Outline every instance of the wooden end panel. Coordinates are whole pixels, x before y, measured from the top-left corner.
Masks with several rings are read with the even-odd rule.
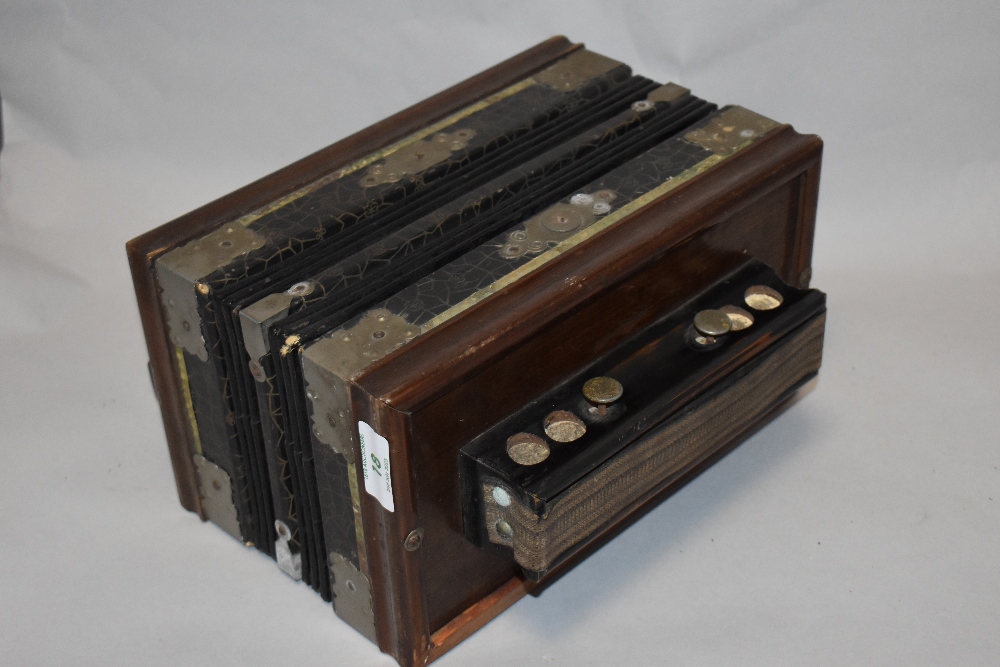
[[[150,370],[154,387],[159,403],[180,503],[185,509],[199,514],[203,521],[207,518],[202,508],[193,459],[194,448],[188,428],[186,411],[181,390],[180,374],[168,335],[165,315],[159,304],[158,289],[152,268],[153,261],[161,252],[150,251],[135,242],[139,239],[129,242],[127,248],[131,273],[150,361]]]
[[[261,179],[129,241],[126,246],[150,361],[153,379],[157,392],[180,501],[183,507],[203,515],[191,457],[194,449],[190,440],[180,387],[179,373],[167,332],[166,320],[159,303],[157,286],[153,272],[153,262],[165,252],[284,195],[334,170],[379,149],[524,78],[570,52],[583,46],[560,36],[545,41],[489,69]]]
[[[602,235],[596,243],[587,243],[371,367],[354,379],[371,399],[409,416],[409,445],[417,524],[426,532],[420,560],[423,610],[430,632],[438,632],[518,574],[514,561],[504,554],[474,547],[463,537],[458,479],[458,450],[468,439],[547,389],[572,368],[604,352],[646,326],[689,294],[696,284],[705,284],[752,254],[774,266],[784,280],[796,284],[800,267],[809,263],[812,217],[802,214],[815,209],[815,195],[808,192],[809,175],[818,169],[820,141],[785,128],[755,149],[733,159],[619,223],[612,244]]]
[[[426,555],[423,545],[413,551],[403,548],[409,533],[418,528],[416,489],[414,485],[413,459],[409,445],[409,416],[373,399],[352,383],[350,389],[355,418],[368,424],[389,443],[390,476],[392,485],[393,511],[389,511],[372,495],[364,490],[365,466],[359,451],[354,459],[360,488],[360,502],[377,639],[380,650],[391,655],[404,667],[424,664],[430,645],[430,632],[424,611],[420,578],[421,559]]]

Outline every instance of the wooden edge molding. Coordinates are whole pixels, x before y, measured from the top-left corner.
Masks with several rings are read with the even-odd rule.
[[[521,577],[514,577],[490,594],[471,606],[431,636],[429,649],[426,655],[424,665],[432,662],[483,627],[531,591],[537,585]]]

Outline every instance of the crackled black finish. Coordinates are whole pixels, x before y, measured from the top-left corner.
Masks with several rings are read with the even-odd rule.
[[[201,280],[214,290],[260,271],[344,230],[405,198],[409,194],[468,166],[493,151],[579,107],[629,77],[629,68],[622,66],[571,93],[562,93],[545,86],[533,85],[489,105],[455,124],[456,129],[471,128],[477,133],[463,149],[454,153],[451,158],[410,179],[368,187],[361,182],[366,172],[362,169],[335,180],[292,202],[251,222],[248,228],[268,239],[265,245]]]
[[[311,535],[309,526],[319,526],[323,510],[311,500],[318,495],[315,473],[311,470],[313,455],[318,447],[312,435],[304,400],[297,346],[284,346],[290,335],[296,334],[300,346],[369,309],[380,296],[386,297],[480,244],[514,221],[521,221],[576,191],[601,174],[617,167],[705,117],[715,107],[690,96],[672,105],[660,104],[645,112],[627,111],[568,143],[532,160],[370,247],[351,260],[343,262],[316,276],[317,290],[292,302],[293,314],[269,328],[271,356],[282,349],[276,360],[281,414],[284,419],[286,456],[291,468],[302,467],[297,473],[311,499],[299,504],[299,523],[304,529],[308,548],[322,544],[322,535]],[[662,180],[648,187],[653,187],[708,156],[709,152],[684,142],[664,151],[650,153]],[[680,155],[685,158],[675,163],[676,171],[662,172],[665,162]],[[649,172],[649,165],[637,169],[639,175]],[[627,176],[619,184],[628,191]]]
[[[508,230],[431,274],[427,275],[375,307],[384,308],[414,324],[422,325],[494,283],[535,258],[536,254],[528,254],[515,258],[506,258],[500,253],[512,229]],[[651,149],[639,159],[629,162],[578,191],[589,194],[601,190],[610,190],[616,194],[612,212],[700,162],[710,155],[709,151],[689,143],[678,137]],[[568,197],[562,203],[570,202]]]
[[[374,307],[385,308],[415,324],[423,324],[532,259],[532,255],[511,259],[501,257],[500,250],[507,238],[508,230],[431,274],[423,277],[410,286]],[[579,189],[585,193],[610,188],[616,193],[615,206],[620,207],[707,158],[710,152],[677,138],[655,147],[636,159],[612,171],[599,180]],[[346,493],[347,475],[338,478],[317,475],[317,491],[323,498],[320,508],[321,515],[344,513],[342,509],[328,503],[324,498],[338,493],[342,496]],[[327,448],[315,441],[308,429],[308,419],[304,410],[296,420],[300,425],[298,431],[318,458],[326,454]],[[293,372],[297,369],[289,362],[288,382],[299,393],[301,381]],[[340,535],[353,534],[353,525],[345,521],[338,529]],[[327,526],[327,541],[339,539]],[[340,487],[327,488],[331,483]]]
[[[695,126],[715,107],[691,96],[673,105],[658,104],[653,110],[641,113],[628,110],[582,135],[519,166],[314,277],[319,287],[313,294],[293,301],[291,315],[272,327],[274,343],[294,334],[307,341],[343,323],[347,311],[350,317],[373,304],[376,286],[387,285],[396,289],[379,289],[386,297],[502,231],[589,185],[593,180],[649,150],[675,134]],[[638,171],[621,178],[643,180],[652,188],[712,154],[708,151],[683,141],[665,148],[666,156],[654,151],[650,162],[637,164]],[[627,194],[641,185],[623,182],[619,184]],[[681,152],[685,157],[679,165],[671,162]]]
[[[347,460],[343,455],[335,453],[329,447],[318,445],[313,446],[318,502],[321,512],[325,549],[341,554],[360,569],[359,549],[350,486]]]
[[[298,548],[293,512],[284,503],[275,508],[270,470],[285,464],[266,459],[262,429],[273,427],[263,424],[240,335],[238,310],[277,288],[284,289],[334,254],[355,247],[360,249],[419,211],[454,196],[469,186],[464,180],[475,170],[496,169],[530,155],[537,138],[551,135],[564,126],[571,131],[610,99],[644,94],[654,84],[640,77],[632,77],[624,65],[570,93],[560,93],[534,84],[459,121],[454,127],[475,130],[465,148],[413,179],[371,187],[363,187],[364,169],[333,181],[254,221],[248,227],[268,239],[265,245],[202,280],[212,291],[199,295],[199,309],[211,363],[191,365],[189,375],[195,383],[219,397],[220,405],[195,404],[197,423],[212,421],[221,409],[227,438],[215,443],[221,434],[212,429],[210,450],[230,448],[233,454],[213,461],[225,469],[232,479],[241,529],[249,541],[273,556],[274,518],[286,517],[293,531],[292,549]]]

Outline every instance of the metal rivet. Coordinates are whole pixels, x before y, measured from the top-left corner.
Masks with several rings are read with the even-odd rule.
[[[501,487],[494,487],[492,491],[492,495],[495,502],[502,507],[506,507],[510,505],[511,501],[509,494]]]
[[[501,255],[505,257],[511,257],[511,258],[519,256],[521,253],[517,246],[510,245],[506,245],[501,248]]]
[[[586,431],[586,426],[582,420],[570,411],[558,410],[550,413],[546,417],[543,424],[546,435],[551,439],[557,442],[572,442],[582,437]]]
[[[516,463],[526,466],[538,464],[548,458],[550,451],[546,442],[539,436],[527,433],[518,433],[509,437],[507,441],[507,455]]]
[[[594,200],[593,196],[589,194],[583,193],[578,193],[573,196],[570,200],[571,204],[579,206],[589,206],[593,204]]]
[[[764,285],[754,285],[746,290],[744,298],[745,302],[753,309],[763,311],[775,309],[783,303],[783,296],[778,292],[772,288]]]
[[[611,208],[610,204],[606,202],[597,202],[593,205],[592,209],[595,214],[602,215],[610,212]]]
[[[731,322],[731,331],[739,331],[749,328],[754,322],[754,318],[752,314],[745,310],[736,306],[728,305],[718,309],[728,316]]]
[[[265,381],[266,377],[263,369],[261,365],[255,360],[250,360],[248,364],[251,374],[257,382],[261,382]]]
[[[516,231],[512,232],[510,238],[516,241],[522,241],[527,240],[528,236],[526,232],[521,230]]]
[[[720,336],[725,334],[732,330],[732,323],[728,315],[720,310],[710,309],[706,309],[697,313],[694,318],[694,327],[701,333],[706,336]]]
[[[315,289],[316,284],[312,281],[302,281],[291,286],[285,293],[294,296],[304,296],[312,293]]]
[[[600,190],[592,194],[595,199],[607,202],[613,201],[616,197],[616,194],[610,190]]]
[[[595,404],[604,405],[612,403],[620,399],[623,394],[623,387],[619,381],[609,377],[596,377],[588,380],[583,386],[583,394],[588,401]]]
[[[412,552],[417,550],[421,545],[423,537],[423,529],[417,528],[410,532],[406,537],[404,541],[404,548],[408,551]]]
[[[580,227],[584,221],[583,215],[579,211],[565,207],[560,207],[559,211],[545,216],[542,220],[542,226],[551,231],[560,233],[572,231]]]
[[[210,286],[204,283],[197,283],[196,288],[199,293],[203,295],[208,295],[210,291]]]
[[[648,100],[641,100],[634,102],[631,106],[632,110],[636,112],[640,112],[647,111],[653,108],[654,104]]]
[[[376,339],[380,339],[384,337],[386,335],[385,331],[379,330],[372,332],[372,337]]]
[[[499,519],[495,524],[495,529],[498,535],[505,540],[509,540],[513,538],[513,529],[505,520]]]
[[[744,129],[739,133],[741,137],[750,138],[756,136],[756,132],[751,129]]]

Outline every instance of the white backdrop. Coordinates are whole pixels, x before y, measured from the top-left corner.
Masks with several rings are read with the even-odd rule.
[[[994,665],[1000,655],[1000,268],[1000,131],[1000,7],[995,0],[972,2],[857,1],[465,2],[72,2],[0,0],[0,81],[7,143],[0,160],[0,663],[96,665],[394,665],[344,623],[308,587],[293,584],[270,561],[178,507],[124,252],[124,241],[305,155],[559,32],[631,65],[637,73],[683,84],[710,101],[742,104],[826,140],[813,283],[830,294],[825,364],[816,390],[774,423],[536,598],[526,598],[441,660],[439,665]]]

